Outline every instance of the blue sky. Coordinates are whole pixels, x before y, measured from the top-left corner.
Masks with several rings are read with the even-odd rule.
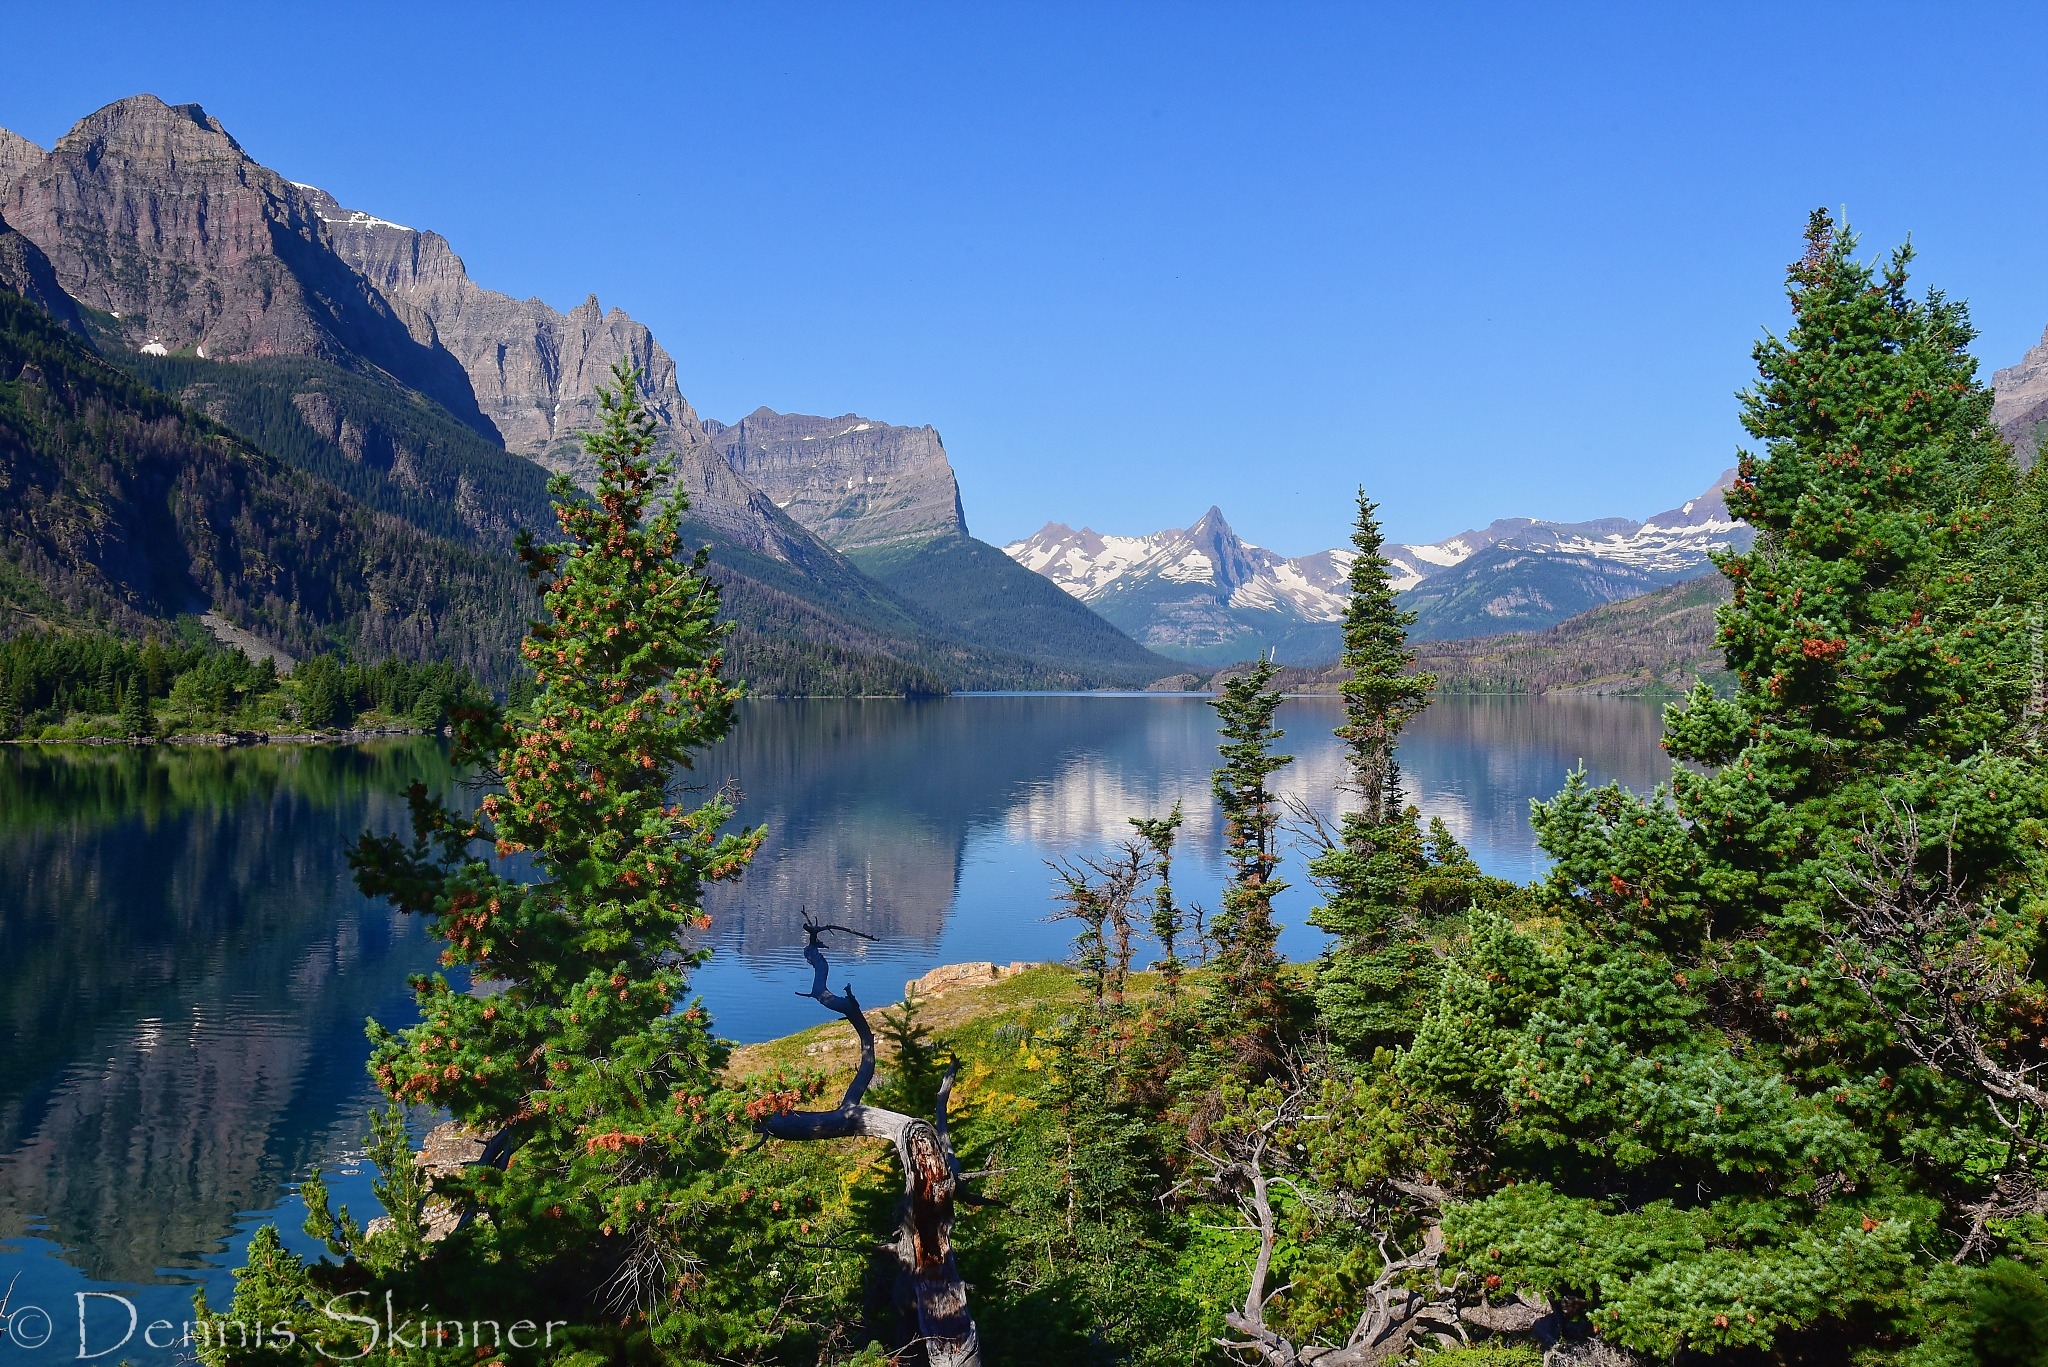
[[[756,406],[937,425],[958,469],[971,528],[1000,542],[1054,519],[1130,533],[1186,524],[1215,502],[1247,538],[1296,555],[1343,539],[1350,488],[1364,482],[1397,540],[1433,539],[1498,516],[1644,516],[1684,500],[1732,461],[1751,343],[1784,319],[1782,276],[1810,207],[1845,205],[1871,251],[1913,235],[1920,281],[1971,301],[1985,372],[2014,361],[2048,325],[2048,9],[1962,6],[1049,4],[622,6],[73,4],[9,6],[0,123],[47,145],[92,108],[140,90],[207,106],[260,161],[379,215],[445,233],[481,285],[570,307],[592,291],[654,327],[700,412],[730,421]]]

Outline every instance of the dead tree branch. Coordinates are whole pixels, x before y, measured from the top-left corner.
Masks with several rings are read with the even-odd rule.
[[[1344,1345],[1298,1344],[1268,1321],[1268,1310],[1289,1287],[1268,1287],[1278,1236],[1279,1220],[1274,1201],[1275,1189],[1288,1189],[1299,1199],[1346,1216],[1359,1213],[1351,1202],[1310,1191],[1298,1178],[1287,1139],[1300,1126],[1318,1119],[1307,1111],[1312,1088],[1297,1068],[1287,1080],[1280,1101],[1239,1129],[1214,1132],[1210,1141],[1189,1146],[1210,1170],[1205,1182],[1236,1205],[1258,1240],[1243,1305],[1226,1312],[1223,1319],[1236,1336],[1214,1341],[1241,1361],[1262,1363],[1269,1367],[1368,1367],[1400,1355],[1425,1334],[1460,1335],[1461,1314],[1450,1292],[1432,1276],[1434,1295],[1401,1284],[1417,1273],[1435,1272],[1443,1252],[1439,1221],[1432,1217],[1425,1224],[1421,1246],[1403,1255],[1385,1232],[1377,1236],[1383,1269],[1365,1293],[1366,1307]],[[1415,1189],[1434,1193],[1437,1189],[1418,1184]]]
[[[1050,862],[1063,887],[1055,897],[1061,908],[1051,919],[1078,919],[1087,927],[1077,938],[1077,964],[1090,980],[1095,1002],[1099,1007],[1106,998],[1118,1007],[1123,1003],[1134,950],[1131,910],[1134,899],[1153,868],[1151,851],[1142,839],[1122,841],[1113,857]]]
[[[2048,1061],[1993,1054],[1982,1016],[2018,992],[2022,975],[1985,937],[1987,915],[1956,871],[1952,839],[1938,862],[1925,861],[1921,826],[1912,808],[1888,805],[1884,829],[1866,825],[1859,839],[1870,866],[1837,870],[1828,880],[1846,910],[1845,925],[1824,927],[1839,969],[1891,1027],[1905,1049],[1928,1070],[1975,1085],[1999,1123],[2022,1148],[2040,1148],[2039,1123],[2048,1113]]]
[[[898,1262],[896,1302],[906,1324],[914,1328],[929,1367],[980,1367],[979,1333],[967,1305],[967,1286],[958,1271],[950,1241],[961,1169],[947,1130],[947,1110],[958,1062],[950,1063],[939,1085],[933,1122],[862,1102],[876,1069],[874,1035],[850,986],[835,994],[827,986],[829,966],[820,942],[824,932],[837,931],[871,938],[849,928],[814,923],[805,917],[806,957],[815,973],[809,997],[848,1020],[861,1044],[860,1062],[839,1105],[828,1112],[780,1112],[763,1118],[762,1129],[772,1138],[794,1141],[863,1137],[887,1139],[895,1146],[906,1181],[894,1248]]]

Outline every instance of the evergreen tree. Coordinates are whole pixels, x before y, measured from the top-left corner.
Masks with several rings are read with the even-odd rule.
[[[1702,689],[1667,718],[1667,747],[1695,765],[1648,799],[1574,780],[1535,816],[1540,841],[1557,862],[1545,882],[1546,928],[1478,915],[1399,1073],[1423,1094],[1472,1117],[1456,1141],[1478,1156],[1459,1178],[1484,1196],[1443,1221],[1449,1259],[1506,1287],[1571,1299],[1609,1341],[1657,1355],[1761,1350],[1798,1360],[1921,1334],[1964,1264],[2000,1249],[2026,1254],[2036,1139],[2048,1117],[2024,1081],[2041,1062],[2042,985],[2033,966],[2043,920],[2040,832],[2048,807],[2024,719],[2021,605],[1983,599],[1970,583],[1987,492],[2010,487],[1960,304],[1907,295],[1905,250],[1879,271],[1856,261],[1850,234],[1816,213],[1789,279],[1794,327],[1756,347],[1760,382],[1744,396],[1744,420],[1767,454],[1744,457],[1730,508],[1758,529],[1754,551],[1722,559],[1736,593],[1720,620],[1739,695],[1723,702]]]
[[[301,663],[294,672],[293,679],[298,700],[300,722],[308,728],[323,729],[346,726],[351,719],[343,668],[332,656],[321,655]]]
[[[1177,801],[1168,816],[1151,818],[1131,817],[1129,821],[1151,852],[1153,882],[1153,907],[1149,926],[1162,951],[1156,966],[1170,1007],[1178,1003],[1181,981],[1186,965],[1177,952],[1178,937],[1183,925],[1183,912],[1176,903],[1171,882],[1172,854],[1178,831],[1184,820],[1181,804]]]
[[[1417,616],[1397,607],[1376,506],[1360,488],[1352,540],[1354,555],[1348,574],[1350,592],[1343,623],[1345,650],[1340,662],[1350,676],[1340,687],[1346,720],[1334,732],[1345,746],[1352,785],[1360,801],[1361,831],[1403,821],[1405,802],[1394,752],[1402,729],[1426,707],[1436,682],[1434,675],[1411,673],[1414,660],[1405,635]]]
[[[130,679],[123,695],[119,719],[123,733],[132,738],[146,738],[155,735],[156,723],[149,703],[144,678],[138,677]]]
[[[462,1299],[574,1321],[579,1342],[609,1361],[715,1357],[760,1346],[778,1309],[762,1288],[782,1273],[743,1249],[794,1233],[795,1210],[753,1213],[726,1160],[753,1129],[740,1098],[720,1086],[725,1053],[700,1005],[682,1006],[690,969],[709,952],[683,948],[682,933],[705,924],[703,885],[741,874],[763,835],[720,833],[732,810],[723,794],[691,807],[679,797],[692,754],[728,731],[741,690],[723,680],[717,587],[705,576],[706,555],[678,560],[680,493],[649,511],[669,466],[652,458],[656,425],[638,401],[636,375],[622,367],[602,395],[603,425],[585,439],[598,471],[595,502],[583,500],[563,476],[551,482],[564,541],[518,548],[546,609],[522,646],[537,692],[518,713],[472,708],[460,721],[456,753],[503,780],[472,817],[413,787],[413,839],[365,835],[351,856],[361,888],[429,921],[446,946],[443,963],[503,989],[475,996],[438,974],[414,980],[420,1023],[397,1033],[372,1025],[374,1075],[393,1101],[442,1108],[487,1142],[483,1161],[438,1194],[483,1215],[413,1268],[365,1246],[350,1248],[353,1285],[378,1264],[404,1304],[431,1292],[436,1310]],[[535,877],[523,882],[471,853],[478,842],[530,859]]]
[[[1337,836],[1310,864],[1311,875],[1328,894],[1310,920],[1336,937],[1316,976],[1317,1007],[1333,1039],[1355,1053],[1368,1055],[1375,1045],[1398,1042],[1411,1032],[1434,961],[1412,894],[1429,865],[1416,808],[1406,804],[1394,751],[1402,728],[1429,702],[1434,676],[1414,673],[1405,635],[1416,615],[1398,608],[1390,585],[1377,509],[1359,490],[1341,663],[1351,676],[1341,686],[1345,720],[1334,732],[1345,744],[1350,787],[1360,805],[1340,818]]]
[[[1280,1057],[1282,1027],[1290,1007],[1284,998],[1272,901],[1287,885],[1276,880],[1281,805],[1268,780],[1293,759],[1271,748],[1285,734],[1272,725],[1282,695],[1268,688],[1279,667],[1264,658],[1254,668],[1226,680],[1222,692],[1210,702],[1219,715],[1219,765],[1212,773],[1212,790],[1222,812],[1230,876],[1212,929],[1215,945],[1216,984],[1211,1001],[1211,1035],[1230,1063],[1255,1075],[1269,1070]]]

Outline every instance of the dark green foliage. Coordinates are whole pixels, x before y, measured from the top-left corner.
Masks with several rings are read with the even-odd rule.
[[[1722,561],[1736,591],[1720,621],[1739,692],[1726,702],[1701,689],[1667,718],[1668,748],[1696,764],[1648,799],[1574,780],[1536,815],[1541,844],[1558,861],[1543,886],[1551,929],[1477,916],[1400,1071],[1416,1087],[1473,1115],[1461,1141],[1490,1160],[1466,1179],[1493,1191],[1445,1218],[1453,1264],[1583,1298],[1605,1337],[1651,1354],[1794,1345],[1805,1335],[1874,1344],[1938,1283],[1951,1255],[1979,1256],[1999,1238],[1972,1210],[2014,1181],[2033,1182],[2032,1163],[1992,1110],[1994,1080],[1968,1058],[2033,1059],[2043,992],[2029,964],[2039,940],[2042,790],[2024,723],[2023,608],[1973,584],[1978,541],[2012,487],[1958,304],[1906,295],[1904,251],[1880,273],[1855,261],[1849,236],[1817,214],[1790,280],[1795,327],[1757,347],[1760,381],[1745,397],[1745,421],[1768,457],[1745,456],[1730,508],[1759,529],[1754,551]],[[1902,938],[1866,909],[1896,894],[1920,899],[1919,931]],[[2003,1103],[2023,1132],[2038,1132],[2040,1113],[2011,1097]]]
[[[1281,1026],[1289,1010],[1280,979],[1272,900],[1286,885],[1273,878],[1279,864],[1278,839],[1282,814],[1279,799],[1268,784],[1272,774],[1292,761],[1292,756],[1275,754],[1271,746],[1285,734],[1271,724],[1282,697],[1267,687],[1278,667],[1265,659],[1250,671],[1231,679],[1211,704],[1219,715],[1219,764],[1212,775],[1212,790],[1222,814],[1230,875],[1212,931],[1217,982],[1211,1011],[1213,1035],[1229,1060],[1256,1075],[1279,1060]]]
[[[167,648],[154,638],[141,647],[111,635],[88,633],[28,632],[0,642],[0,694],[15,720],[9,736],[25,728],[76,714],[106,715],[120,710],[125,699],[165,698],[175,676],[204,665],[210,654],[204,649],[180,644]],[[108,682],[118,681],[120,701],[108,697]]]
[[[994,547],[971,537],[958,536],[852,552],[848,557],[866,573],[919,610],[934,630],[971,644],[1077,674],[1094,686],[1140,686],[1180,667],[1147,650],[1044,577],[1027,570]]]
[[[481,701],[485,694],[464,671],[447,664],[413,664],[391,658],[366,667],[326,654],[301,663],[288,680],[281,680],[271,659],[252,661],[239,650],[214,645],[201,630],[198,641],[152,637],[140,646],[105,633],[28,632],[0,642],[0,697],[11,720],[0,739],[26,734],[51,739],[96,735],[146,738],[161,731],[282,730],[347,726],[362,713],[377,713],[379,724],[439,728],[460,708]]]
[[[345,726],[351,719],[341,668],[331,657],[321,657],[303,664],[297,673],[300,718],[307,727],[318,729]]]
[[[0,617],[11,631],[34,625],[99,625],[137,636],[207,608],[299,656],[341,647],[357,658],[446,659],[495,684],[508,678],[531,596],[508,557],[428,535],[250,447],[225,429],[112,368],[20,296],[0,290]]]
[[[355,373],[316,358],[282,357],[222,363],[186,356],[156,357],[120,348],[109,352],[123,368],[148,385],[227,426],[266,454],[338,487],[365,506],[392,515],[435,536],[508,548],[517,528],[544,529],[551,524],[546,471],[528,459],[508,453],[424,397],[381,376]]]
[[[1436,939],[1476,901],[1498,902],[1513,892],[1510,885],[1484,877],[1439,818],[1424,835],[1418,810],[1406,801],[1394,752],[1402,729],[1427,703],[1436,679],[1415,672],[1406,634],[1416,618],[1396,605],[1375,505],[1359,491],[1349,598],[1344,619],[1344,721],[1335,731],[1346,747],[1348,786],[1358,806],[1340,816],[1334,838],[1324,829],[1324,849],[1310,862],[1310,873],[1327,895],[1310,919],[1337,938],[1317,969],[1316,996],[1321,1019],[1332,1040],[1359,1058],[1370,1058],[1376,1048],[1408,1042],[1437,979]]]

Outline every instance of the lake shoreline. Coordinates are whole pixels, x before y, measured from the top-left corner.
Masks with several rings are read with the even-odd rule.
[[[161,737],[92,737],[18,738],[0,741],[3,745],[24,746],[108,746],[146,747],[163,746],[209,746],[223,748],[283,745],[344,745],[391,737],[449,735],[448,728],[366,728],[323,732],[293,733],[250,731],[228,731],[212,733],[184,733]]]

